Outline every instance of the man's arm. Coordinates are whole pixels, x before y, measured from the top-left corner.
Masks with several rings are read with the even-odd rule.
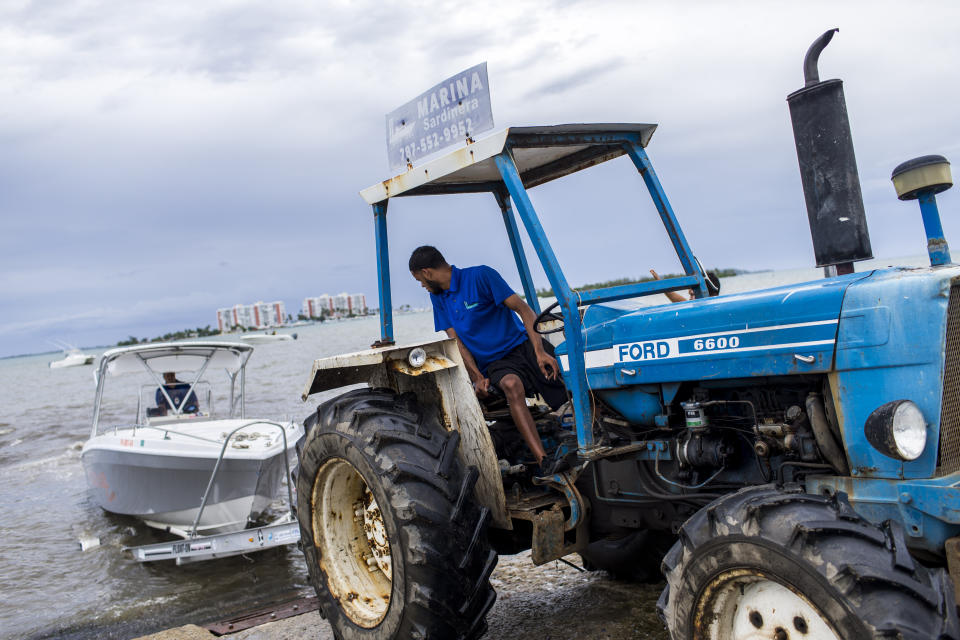
[[[456,340],[458,348],[463,359],[469,376],[476,390],[485,394],[488,392],[489,384],[489,379],[484,376],[480,371],[473,356],[463,343],[458,337],[454,328],[450,327],[445,330],[447,336]]]
[[[663,293],[671,302],[675,303],[688,301],[688,298],[681,294],[676,291],[667,291]],[[655,280],[662,280],[658,274],[655,270],[651,269],[649,271]]]
[[[536,316],[531,307],[516,294],[512,294],[502,303],[508,308],[515,312],[520,316],[535,352],[538,364],[544,376],[549,380],[555,380],[559,372],[559,368],[556,360],[545,351],[542,344],[542,336],[535,331]]]

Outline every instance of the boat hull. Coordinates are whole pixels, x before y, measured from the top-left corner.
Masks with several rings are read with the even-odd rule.
[[[51,361],[49,364],[49,368],[53,369],[89,365],[94,362],[94,356],[80,355],[69,355],[63,359],[55,361]]]
[[[156,528],[186,531],[192,527],[215,465],[217,458],[161,455],[91,446],[83,452],[82,459],[88,485],[95,500],[105,511],[137,517]],[[269,506],[280,490],[285,468],[282,453],[263,459],[246,459],[224,458],[210,491],[198,528],[201,533],[220,533],[244,529],[249,519],[255,518]]]

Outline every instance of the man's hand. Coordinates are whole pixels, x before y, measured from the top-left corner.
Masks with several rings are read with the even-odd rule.
[[[483,398],[487,397],[489,394],[489,390],[490,380],[485,377],[481,377],[473,382],[474,389],[478,397]]]
[[[559,374],[559,368],[557,360],[542,350],[538,350],[536,356],[539,367],[546,379],[552,381],[556,379]]]

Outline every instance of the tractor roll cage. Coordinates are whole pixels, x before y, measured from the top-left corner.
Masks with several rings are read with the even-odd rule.
[[[391,197],[491,192],[500,208],[527,301],[537,314],[540,308],[512,209],[513,201],[563,312],[570,370],[568,378],[575,415],[580,456],[589,458],[596,448],[593,437],[591,407],[584,358],[584,340],[578,306],[649,295],[690,288],[698,298],[707,296],[704,276],[684,236],[667,197],[644,149],[656,128],[656,124],[577,124],[552,126],[508,128],[458,148],[416,167],[409,165],[406,172],[361,191],[361,195],[374,212],[379,288],[381,346],[394,344],[386,218],[388,201]],[[624,155],[628,155],[641,175],[655,205],[684,270],[685,276],[586,291],[574,291],[568,284],[527,193],[527,189]]]

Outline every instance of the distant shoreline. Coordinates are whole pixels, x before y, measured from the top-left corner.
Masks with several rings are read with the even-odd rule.
[[[927,253],[917,255],[876,258],[864,262],[864,267],[869,270],[886,268],[896,266],[929,266]],[[721,278],[743,275],[776,272],[787,272],[800,270],[807,271],[822,271],[820,268],[811,266],[789,267],[751,270],[741,269],[719,269],[715,270]],[[605,282],[593,283],[575,287],[575,290],[584,291],[604,287],[649,281],[654,279],[650,277],[642,278],[625,278]],[[37,356],[62,353],[62,349],[40,352],[16,354],[0,356],[0,361],[16,358]],[[400,305],[394,308],[394,312],[398,314],[419,311],[408,305]],[[82,346],[81,350],[95,350],[112,348],[117,345]],[[552,289],[541,289],[536,292],[538,297],[553,297]],[[662,278],[677,277],[681,274],[663,274]]]
[[[621,286],[653,281],[656,279],[650,276],[636,278],[621,278],[602,282],[592,283],[574,287],[571,288],[576,291],[586,291],[617,286]],[[743,269],[727,268],[722,269],[710,269],[706,271],[715,273],[718,278],[725,278],[739,275],[768,272],[774,270],[770,269],[752,271]],[[537,297],[554,297],[554,293],[552,288],[540,289],[536,291]],[[667,279],[681,277],[685,277],[684,274],[677,274],[671,273],[661,275],[659,279]]]

